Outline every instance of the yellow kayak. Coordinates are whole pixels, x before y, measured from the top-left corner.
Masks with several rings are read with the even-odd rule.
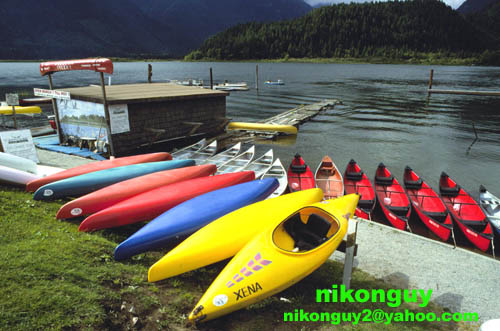
[[[153,282],[178,275],[232,257],[252,238],[270,225],[276,224],[295,211],[305,206],[323,200],[322,190],[315,188],[265,200],[242,208],[228,214],[203,227],[189,237],[158,261],[148,271],[148,281]]]
[[[15,106],[16,115],[17,114],[38,114],[42,112],[41,108],[38,106]],[[7,115],[12,115],[12,106],[0,106],[0,114]]]
[[[189,316],[190,320],[195,322],[213,319],[247,306],[279,292],[291,286],[307,276],[324,263],[340,244],[347,230],[349,218],[353,215],[359,199],[358,195],[352,194],[336,199],[323,201],[298,209],[283,221],[257,235],[232,259],[210,286]]]
[[[239,122],[230,122],[227,127],[228,130],[243,130],[260,131],[264,131],[281,132],[291,134],[297,134],[297,128],[291,125],[273,124],[261,123]]]

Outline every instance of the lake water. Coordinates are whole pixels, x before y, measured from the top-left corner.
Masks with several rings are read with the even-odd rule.
[[[441,171],[445,171],[468,191],[477,197],[480,183],[500,197],[500,97],[445,95],[432,95],[428,100],[427,89],[430,68],[434,69],[434,89],[500,90],[500,68],[440,66],[336,64],[259,63],[260,91],[255,90],[255,63],[207,63],[153,62],[153,82],[163,82],[170,79],[202,79],[209,84],[209,67],[213,68],[214,82],[233,82],[246,81],[252,89],[246,92],[232,92],[227,99],[227,115],[235,121],[253,121],[263,119],[300,105],[312,103],[325,99],[338,99],[344,103],[300,126],[296,141],[288,145],[257,145],[259,156],[271,147],[287,167],[295,153],[299,152],[314,171],[324,155],[329,155],[343,172],[349,159],[354,158],[372,179],[378,163],[383,162],[401,181],[404,167],[409,165],[436,189]],[[0,94],[29,91],[34,87],[48,88],[47,78],[39,76],[38,63],[0,63]],[[112,76],[112,84],[147,82],[147,62],[115,63],[115,72]],[[54,74],[53,79],[56,88],[99,84],[99,76],[93,72],[67,72]],[[281,79],[286,83],[282,86],[266,86],[263,81]],[[476,142],[473,124],[479,138]]]

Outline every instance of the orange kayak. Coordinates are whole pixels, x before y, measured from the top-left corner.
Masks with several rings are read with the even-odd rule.
[[[127,180],[108,186],[71,201],[62,206],[57,213],[56,218],[63,219],[92,214],[139,194],[167,185],[195,178],[208,176],[216,172],[216,165],[208,164],[207,165],[193,166],[157,172]]]
[[[43,185],[64,179],[88,173],[112,168],[141,163],[171,160],[172,157],[169,153],[163,152],[153,153],[130,156],[95,162],[93,162],[83,165],[75,167],[44,177],[31,181],[26,186],[26,191],[30,192],[34,192]]]
[[[317,188],[321,188],[324,193],[324,200],[332,199],[343,196],[344,192],[343,178],[337,167],[329,156],[324,156],[317,169],[315,175],[315,180]]]

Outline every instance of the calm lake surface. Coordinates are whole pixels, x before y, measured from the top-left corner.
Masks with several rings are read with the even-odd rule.
[[[434,89],[500,90],[500,67],[419,66],[407,65],[323,64],[259,63],[260,90],[255,89],[255,63],[207,63],[153,62],[153,82],[163,82],[170,79],[202,79],[209,85],[209,67],[213,68],[214,82],[233,82],[246,81],[252,89],[246,92],[232,92],[227,99],[227,115],[235,121],[253,121],[263,119],[300,105],[312,103],[326,99],[338,99],[344,104],[322,114],[300,126],[297,140],[256,146],[259,156],[271,147],[287,168],[295,152],[299,152],[314,171],[324,155],[329,154],[342,172],[351,158],[355,159],[371,179],[378,164],[382,161],[401,182],[405,165],[410,166],[437,190],[440,172],[445,171],[464,188],[477,198],[479,184],[483,184],[493,193],[500,196],[500,97],[445,95],[432,95],[428,100],[427,89],[430,68],[434,69]],[[32,92],[33,87],[48,88],[47,77],[40,77],[38,63],[0,63],[0,95],[25,91]],[[147,62],[115,63],[115,72],[112,76],[112,84],[147,82]],[[68,72],[54,74],[53,79],[56,88],[99,84],[99,76],[92,72]],[[263,81],[281,79],[286,83],[282,86],[266,86]],[[476,142],[473,124],[479,138]]]

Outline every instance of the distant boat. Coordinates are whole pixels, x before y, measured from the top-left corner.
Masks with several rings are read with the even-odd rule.
[[[270,85],[285,85],[284,81],[280,79],[276,80],[278,81],[265,81],[265,84]]]
[[[225,83],[214,85],[213,88],[214,90],[233,91],[247,91],[249,90],[248,86],[246,82],[232,83],[225,82]]]

